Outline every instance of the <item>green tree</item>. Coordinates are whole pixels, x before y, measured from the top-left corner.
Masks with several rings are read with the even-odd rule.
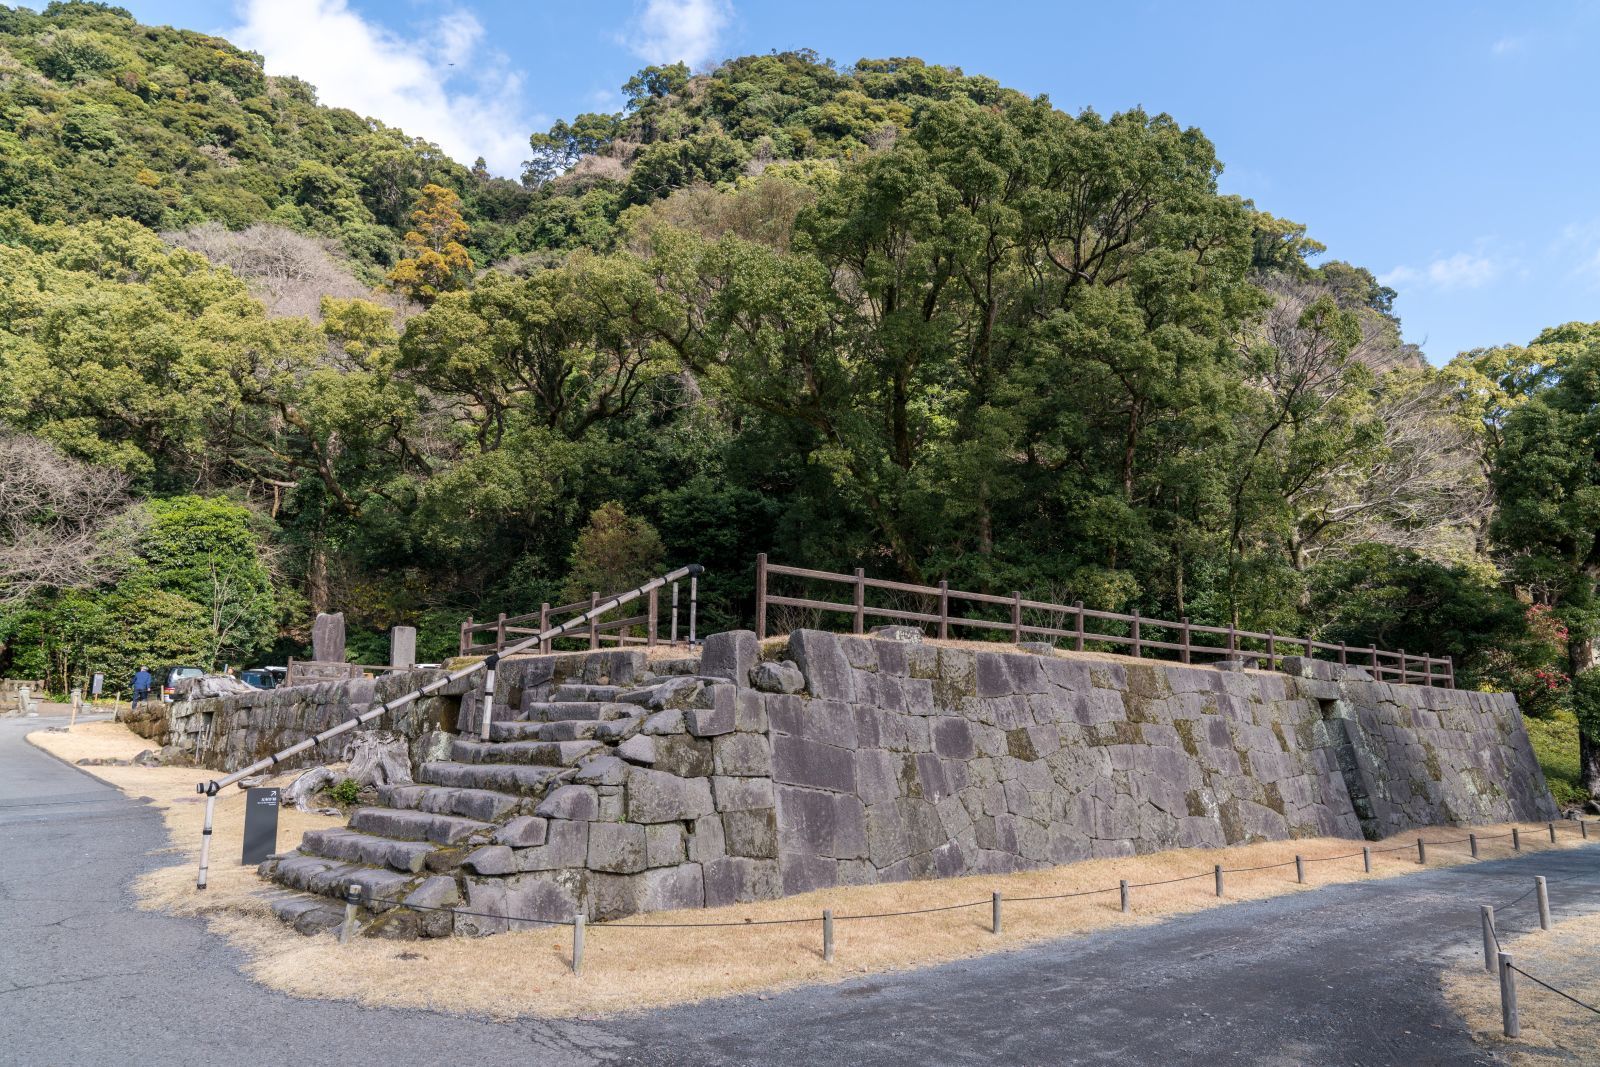
[[[1558,354],[1545,365],[1545,382],[1504,418],[1502,441],[1494,456],[1494,483],[1500,499],[1493,533],[1509,554],[1508,568],[1519,584],[1530,590],[1536,602],[1549,605],[1567,629],[1567,674],[1577,680],[1597,667],[1596,639],[1600,637],[1600,536],[1600,344],[1600,324],[1573,324],[1547,332],[1530,349],[1559,344]],[[1579,723],[1581,784],[1591,797],[1600,798],[1600,737],[1592,716]]]
[[[625,591],[646,581],[660,572],[664,553],[662,542],[655,529],[642,519],[628,515],[621,504],[611,501],[596,509],[574,543],[569,560],[570,567],[563,595],[575,602],[598,590],[601,595]]]

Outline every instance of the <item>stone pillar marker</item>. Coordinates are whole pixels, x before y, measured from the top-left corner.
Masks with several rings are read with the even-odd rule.
[[[415,665],[416,628],[409,626],[396,626],[391,631],[391,651],[388,664],[397,668],[409,668]]]
[[[314,621],[312,632],[313,661],[321,663],[342,663],[345,658],[345,625],[343,612],[335,613],[319,613]]]

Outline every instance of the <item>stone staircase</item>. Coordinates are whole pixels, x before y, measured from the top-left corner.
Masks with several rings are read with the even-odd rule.
[[[335,927],[343,921],[346,886],[359,886],[361,932],[372,936],[407,937],[492,932],[506,925],[465,913],[480,909],[467,879],[585,866],[589,822],[623,820],[627,761],[617,751],[655,716],[712,706],[714,688],[732,684],[728,679],[697,676],[698,659],[647,660],[643,652],[621,650],[508,659],[500,663],[496,704],[487,740],[480,742],[475,690],[464,696],[458,735],[436,735],[431,749],[443,758],[422,761],[412,783],[379,787],[378,804],[355,809],[345,827],[308,831],[296,851],[270,856],[258,871],[275,885],[264,894],[277,917],[307,935]]]

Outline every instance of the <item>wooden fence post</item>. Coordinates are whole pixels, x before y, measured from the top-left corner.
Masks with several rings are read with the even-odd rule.
[[[938,635],[941,640],[948,639],[949,631],[949,604],[948,581],[942,579],[939,583],[939,628]]]
[[[1074,611],[1076,615],[1076,625],[1075,650],[1079,652],[1084,651],[1085,637],[1085,623],[1083,602],[1079,600],[1074,602]]]
[[[542,633],[550,628],[550,622],[549,615],[551,606],[547,603],[541,603],[539,627]],[[541,652],[548,654],[552,651],[553,643],[552,639],[545,638],[541,643]]]
[[[1133,656],[1138,659],[1142,654],[1141,631],[1141,621],[1139,612],[1135,609],[1132,614],[1131,629]]]
[[[500,612],[497,619],[496,630],[495,649],[497,652],[503,650],[506,642],[505,637],[506,613]]]
[[[1369,645],[1369,650],[1371,662],[1371,667],[1374,680],[1378,681],[1382,681],[1382,672],[1379,663],[1379,659],[1375,645]]]
[[[1022,639],[1021,618],[1021,592],[1014,590],[1012,600],[1012,621],[1013,643],[1020,644]]]
[[[1230,619],[1228,630],[1228,649],[1230,653],[1235,653],[1238,651],[1236,626],[1235,622]]]
[[[1307,636],[1305,640],[1305,655],[1307,659],[1315,659],[1315,645],[1312,637]]]
[[[590,615],[589,624],[589,632],[590,650],[599,649],[599,625],[597,616]],[[598,591],[591,591],[590,608],[591,613],[597,607],[599,598]]]
[[[1272,670],[1276,670],[1276,639],[1273,631],[1269,629],[1267,632],[1267,669]]]
[[[1453,657],[1447,654],[1444,658],[1444,662],[1446,669],[1446,687],[1452,689],[1456,688],[1455,683],[1453,661]]]
[[[1399,651],[1400,677],[1401,684],[1407,684],[1409,680],[1407,658],[1406,652],[1402,647]]]
[[[864,634],[865,613],[864,606],[865,592],[864,569],[856,568],[854,572],[855,581],[854,592],[854,634]]]
[[[1339,662],[1341,666],[1347,666],[1347,660],[1348,646],[1341,642],[1338,648],[1339,658]]]
[[[767,555],[759,552],[756,558],[756,632],[758,640],[766,638],[767,610]]]
[[[657,644],[659,613],[658,588],[652,588],[648,596],[647,623],[648,628],[647,639],[647,645],[652,646]]]
[[[1186,616],[1181,619],[1182,662],[1186,664],[1191,663],[1191,635],[1189,619]]]

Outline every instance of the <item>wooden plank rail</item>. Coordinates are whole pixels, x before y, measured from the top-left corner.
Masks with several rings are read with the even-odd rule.
[[[519,638],[548,631],[565,619],[589,613],[604,600],[610,599],[595,591],[585,600],[563,605],[543,604],[538,612],[512,616],[501,614],[492,622],[475,622],[470,616],[461,623],[458,646],[461,656],[484,655],[500,651]],[[583,631],[567,635],[565,639],[585,642],[590,649],[598,649],[605,644],[653,646],[661,642],[659,589],[651,589],[647,596],[645,613],[624,618],[605,619],[595,615]],[[676,643],[678,582],[669,584],[672,590],[672,643]],[[692,621],[697,610],[697,580],[690,583],[689,613]],[[537,648],[540,653],[554,652],[553,641],[545,641]],[[635,629],[643,630],[642,634],[628,633]]]
[[[850,615],[852,632],[865,633],[869,619],[934,626],[940,638],[950,638],[952,627],[1008,634],[1015,644],[1027,638],[1066,639],[1076,651],[1084,651],[1086,643],[1122,648],[1138,658],[1148,651],[1174,654],[1173,658],[1189,664],[1197,656],[1243,659],[1273,669],[1285,656],[1335,658],[1339,664],[1364,667],[1375,680],[1455,688],[1453,658],[1341,644],[1268,632],[1145,617],[1086,608],[1080,600],[1069,605],[1029,599],[1014,591],[1010,596],[950,589],[947,582],[927,586],[867,577],[861,569],[845,574],[774,564],[762,553],[756,561],[756,626],[759,639],[767,636],[770,609],[777,607]],[[772,592],[770,586],[774,577],[850,587],[847,601]],[[924,598],[924,610],[870,604],[865,593],[870,589]],[[956,613],[952,601],[974,606],[960,609],[969,612],[987,607],[1004,608],[1004,618]],[[1046,612],[1061,625],[1045,626],[1024,619],[1025,612]],[[1091,631],[1089,622],[1119,624],[1126,633],[1105,633],[1103,624]]]

